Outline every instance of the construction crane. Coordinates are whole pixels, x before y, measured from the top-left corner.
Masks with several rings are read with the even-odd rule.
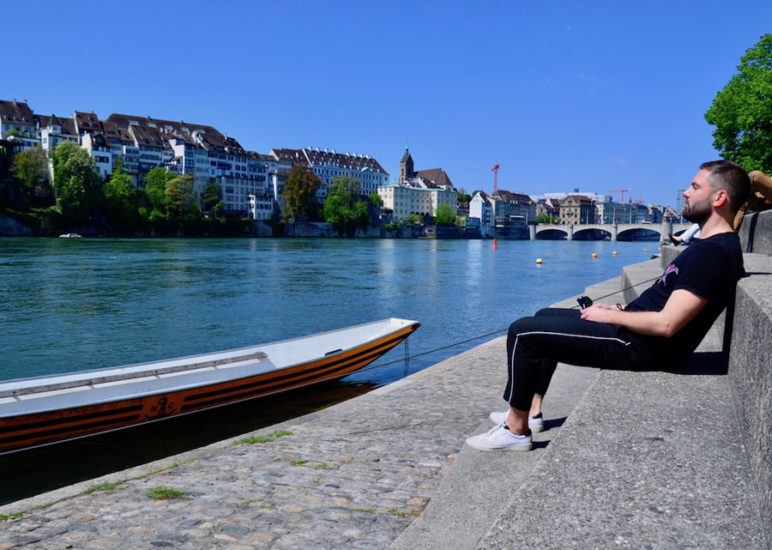
[[[608,192],[611,193],[621,193],[621,198],[620,202],[623,203],[624,203],[624,194],[630,190],[627,189],[619,189],[617,190],[613,190]]]
[[[496,193],[497,189],[497,177],[498,171],[500,167],[500,164],[496,161],[494,166],[491,170],[494,174],[494,179],[493,192]]]

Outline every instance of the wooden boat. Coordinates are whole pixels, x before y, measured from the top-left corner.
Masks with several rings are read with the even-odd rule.
[[[247,400],[345,376],[371,363],[404,340],[421,325],[414,321],[391,318],[304,337],[237,349],[140,364],[0,382],[0,454],[7,453],[114,430]]]

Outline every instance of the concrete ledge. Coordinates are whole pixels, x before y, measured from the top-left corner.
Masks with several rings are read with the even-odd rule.
[[[684,246],[676,246],[670,245],[662,247],[662,253],[660,258],[661,262],[660,264],[663,271],[686,247]]]
[[[751,413],[742,412],[744,427],[734,410],[736,402],[726,370],[722,336],[724,321],[719,319],[683,372],[634,373],[601,371],[542,460],[510,500],[477,548],[549,547],[554,548],[656,547],[677,548],[765,548],[768,544],[770,474],[770,444],[772,371],[761,385],[758,371],[771,364],[769,308],[765,317],[745,302],[745,295],[762,296],[770,306],[772,267],[769,257],[746,257],[746,269],[754,275],[739,284],[736,312],[756,330],[735,325],[734,335],[741,331],[748,342],[736,343],[737,335],[732,339],[732,357],[743,365],[732,376],[746,386],[739,391]],[[624,268],[625,302],[637,297],[660,273],[681,250],[671,246],[660,262],[652,260]],[[745,350],[752,344],[758,352],[749,362]]]
[[[745,267],[748,277],[738,282],[734,310],[728,318],[725,312],[716,322],[716,327],[724,343],[724,352],[728,352],[728,370],[740,424],[758,493],[762,525],[768,541],[772,542],[772,368],[772,258],[772,210],[746,215],[739,234],[745,251],[753,252],[744,254]],[[671,262],[684,248],[670,246],[663,249],[663,267]]]
[[[744,252],[761,254],[772,255],[772,209],[766,211],[750,214],[745,217],[739,232],[740,237],[744,247]]]
[[[628,303],[632,301],[636,298],[658,278],[662,275],[663,270],[660,257],[624,267],[622,275],[622,285],[624,302]]]
[[[733,407],[729,383],[715,363],[720,344],[714,336],[701,350],[692,366],[703,371],[696,373],[630,373],[604,370],[567,420],[559,438],[555,439],[535,470],[510,500],[477,548],[763,548],[765,544],[759,520],[754,487]]]
[[[729,377],[735,392],[738,414],[759,496],[762,520],[768,539],[772,533],[772,256],[759,254],[745,254],[745,268],[749,276],[738,283],[729,356]]]

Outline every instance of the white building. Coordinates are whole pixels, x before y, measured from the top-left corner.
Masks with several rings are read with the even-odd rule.
[[[469,218],[477,220],[476,224],[479,226],[482,237],[489,237],[493,236],[494,225],[493,208],[492,201],[488,195],[483,191],[477,191],[469,203]]]
[[[407,146],[400,163],[400,175],[398,184],[384,185],[378,188],[378,193],[383,202],[383,207],[393,211],[394,222],[405,221],[410,214],[415,214],[421,216],[436,216],[439,205],[446,204],[450,206],[454,214],[457,214],[458,204],[458,194],[447,174],[440,168],[417,171],[414,170],[414,163]]]
[[[453,212],[457,212],[458,193],[454,190],[414,187],[407,185],[394,184],[379,187],[378,193],[383,203],[383,208],[392,210],[394,222],[405,221],[409,215],[414,214],[421,216],[436,216],[439,205],[446,204],[450,206]]]
[[[112,174],[113,163],[112,146],[109,140],[105,137],[103,133],[85,133],[82,138],[82,147],[87,151],[94,161],[94,167],[103,180]]]
[[[273,215],[276,198],[269,173],[279,165],[273,158],[243,149],[236,139],[226,136],[211,126],[179,121],[173,121],[119,114],[113,114],[104,122],[128,131],[139,150],[137,167],[139,172],[145,172],[156,166],[164,166],[169,170],[179,174],[190,174],[193,178],[194,190],[199,197],[212,179],[220,187],[226,211],[259,219],[268,219]]]
[[[55,149],[61,142],[68,141],[78,144],[78,139],[73,120],[66,118],[60,118],[55,115],[50,116],[37,115],[38,123],[38,132],[42,150],[47,153],[51,150]]]
[[[26,102],[16,101],[8,101],[0,100],[0,139],[15,141],[20,142],[23,150],[33,148],[41,143],[37,135],[37,124],[32,111]]]

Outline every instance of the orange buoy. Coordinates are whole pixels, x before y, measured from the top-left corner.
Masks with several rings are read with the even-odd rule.
[[[616,256],[618,254],[617,251],[613,251],[613,255]]]
[[[496,250],[497,250],[497,242],[496,238],[494,238],[493,245],[493,249]]]
[[[543,261],[542,258],[537,258],[536,261],[537,264],[540,265],[544,262]]]
[[[592,253],[592,258],[594,258],[594,259],[598,257],[598,254],[596,253]]]
[[[648,251],[647,247],[646,249],[645,247],[643,250],[644,253],[647,253]]]

